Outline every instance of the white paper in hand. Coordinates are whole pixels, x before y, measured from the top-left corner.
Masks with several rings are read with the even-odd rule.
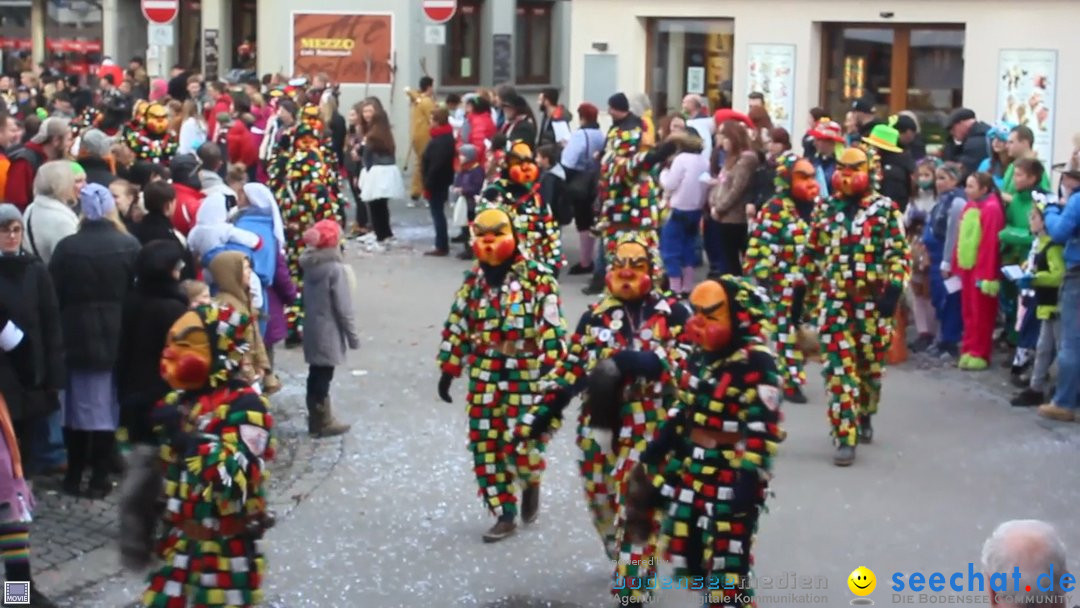
[[[956,293],[960,291],[962,287],[961,279],[957,276],[952,276],[944,280],[944,285],[948,293],[951,294]]]
[[[1010,265],[1001,268],[1002,273],[1009,281],[1014,282],[1019,280],[1025,273],[1019,265]]]

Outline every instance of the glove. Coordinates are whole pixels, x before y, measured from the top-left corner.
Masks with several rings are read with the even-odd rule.
[[[892,318],[896,311],[901,293],[901,289],[894,285],[889,285],[876,302],[876,307],[880,315],[885,318]]]
[[[438,395],[445,403],[452,403],[453,401],[449,391],[452,382],[454,378],[451,374],[443,372],[441,376],[438,385]]]
[[[650,162],[654,164],[662,164],[670,157],[678,152],[678,144],[674,141],[666,141],[647,154],[647,162]]]
[[[1030,273],[1026,273],[1026,274],[1017,279],[1017,284],[1018,288],[1023,289],[1027,289],[1031,288],[1034,279],[1034,275]]]
[[[546,394],[543,407],[537,408],[537,412],[526,426],[520,418],[514,429],[512,440],[512,444],[519,444],[529,439],[538,438],[551,430],[552,422],[556,420],[561,420],[562,412],[571,400],[571,394],[564,390],[557,390]]]
[[[624,376],[631,376],[651,380],[658,380],[663,370],[659,357],[651,351],[635,351],[625,350],[615,354],[612,358],[620,373]]]
[[[1000,282],[996,280],[985,280],[979,282],[979,290],[985,295],[991,297],[997,297],[1000,289]]]
[[[791,321],[797,324],[801,322],[803,316],[806,293],[806,289],[805,285],[801,285],[794,288],[793,300],[790,321]]]

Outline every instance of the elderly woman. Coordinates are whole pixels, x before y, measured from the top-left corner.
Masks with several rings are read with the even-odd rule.
[[[35,197],[25,211],[23,219],[26,233],[23,242],[24,250],[38,257],[47,264],[50,262],[54,249],[61,240],[77,231],[78,227],[78,216],[72,208],[77,196],[77,183],[73,165],[70,161],[61,160],[45,163],[39,170],[33,183]]]
[[[140,248],[139,242],[124,231],[111,193],[103,186],[91,184],[84,188],[80,196],[84,219],[79,231],[58,244],[50,264],[59,302],[68,375],[64,415],[64,438],[68,451],[68,470],[62,486],[66,494],[81,495],[82,476],[88,464],[92,468],[88,497],[102,499],[112,488],[108,476],[119,415],[114,369],[118,358],[123,302],[132,283],[136,257]]]

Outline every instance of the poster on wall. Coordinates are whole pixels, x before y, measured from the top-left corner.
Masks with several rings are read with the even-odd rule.
[[[512,37],[510,34],[493,34],[493,41],[492,67],[493,83],[497,85],[512,81],[513,54]]]
[[[766,107],[774,124],[783,127],[792,132],[793,124],[796,47],[792,44],[748,44],[748,93],[760,92],[764,95]]]
[[[218,45],[219,33],[218,29],[204,29],[202,50],[203,58],[203,73],[207,82],[212,82],[219,79],[220,50]]]
[[[1034,149],[1043,163],[1052,164],[1054,123],[1056,96],[1057,50],[1004,49],[1000,51],[998,71],[997,119],[1003,122],[1026,126],[1031,129],[1035,137]]]
[[[686,89],[687,93],[701,95],[705,93],[705,68],[702,66],[692,66],[687,67],[686,84]]]
[[[391,57],[393,50],[393,15],[389,13],[348,13],[292,12],[293,74],[300,75],[328,74],[332,82],[343,84],[390,84],[392,76],[391,67]]]

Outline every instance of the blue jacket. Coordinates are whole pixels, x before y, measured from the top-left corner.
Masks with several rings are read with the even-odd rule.
[[[1064,258],[1067,270],[1072,270],[1080,266],[1080,190],[1071,194],[1063,210],[1057,205],[1048,205],[1045,216],[1046,231],[1054,242],[1065,244]]]
[[[245,212],[240,214],[234,222],[237,227],[251,232],[259,236],[263,244],[257,251],[241,245],[232,243],[226,244],[225,249],[240,251],[248,255],[252,263],[252,270],[258,277],[264,287],[268,287],[273,281],[276,269],[278,244],[274,235],[273,218],[269,216]]]

